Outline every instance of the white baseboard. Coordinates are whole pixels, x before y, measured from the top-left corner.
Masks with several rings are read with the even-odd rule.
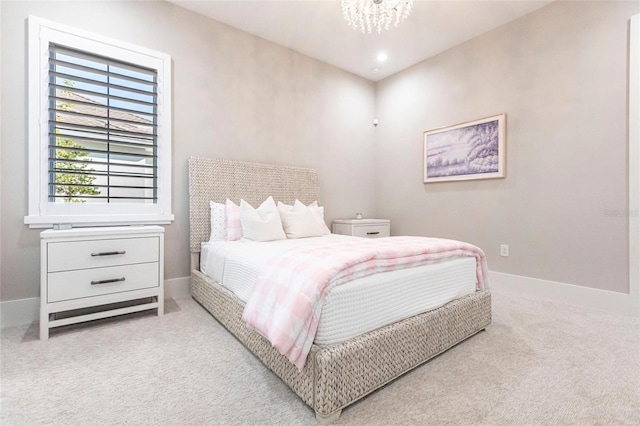
[[[640,302],[629,294],[608,291],[570,284],[491,271],[489,277],[490,288],[500,292],[530,296],[556,301],[568,304],[613,312],[626,315],[640,316],[639,308]]]
[[[17,325],[28,324],[39,319],[40,305],[40,297],[35,297],[33,298],[29,298],[14,300],[0,302],[0,327],[13,326]]]
[[[14,326],[19,325],[28,324],[39,320],[40,301],[39,297],[30,298],[0,302],[0,327]],[[165,299],[171,298],[190,297],[190,277],[183,277],[165,280],[164,288],[165,292]]]
[[[165,280],[164,288],[165,294],[165,298],[172,298],[189,297],[191,296],[190,289],[190,277],[181,277],[177,278]]]

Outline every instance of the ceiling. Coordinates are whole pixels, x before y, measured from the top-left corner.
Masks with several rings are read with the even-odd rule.
[[[438,1],[426,0],[415,0],[411,15],[397,27],[377,33],[365,34],[350,27],[343,18],[340,0],[300,0],[294,1],[272,0],[168,0],[176,4],[236,28],[312,57],[373,81],[377,81],[428,58],[533,11],[551,2],[539,0],[503,0],[493,1],[473,0],[469,1],[449,0]],[[376,58],[379,52],[385,52],[389,58],[383,63],[378,62]]]

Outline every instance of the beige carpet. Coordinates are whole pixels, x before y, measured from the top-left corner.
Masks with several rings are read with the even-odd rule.
[[[267,370],[191,298],[167,301],[167,314],[161,318],[145,313],[53,330],[50,341],[39,341],[37,324],[1,329],[1,425],[93,425],[126,424],[130,425],[279,424],[315,424],[314,412]],[[494,322],[490,328],[344,410],[338,425],[450,425],[640,424],[640,344],[638,319],[494,292]]]

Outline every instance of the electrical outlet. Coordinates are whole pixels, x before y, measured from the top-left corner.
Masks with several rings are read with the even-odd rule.
[[[500,256],[505,257],[509,257],[509,245],[503,245],[505,244],[501,245],[500,246]]]

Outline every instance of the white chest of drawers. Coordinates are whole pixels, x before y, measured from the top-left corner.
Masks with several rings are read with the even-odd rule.
[[[334,220],[332,227],[332,232],[336,234],[349,235],[368,238],[373,238],[390,237],[390,220],[384,219],[342,219],[340,220]]]
[[[41,278],[40,337],[43,341],[48,338],[50,328],[156,308],[159,316],[164,314],[164,239],[164,228],[157,226],[126,226],[124,227],[84,228],[64,230],[49,230],[41,232]]]

